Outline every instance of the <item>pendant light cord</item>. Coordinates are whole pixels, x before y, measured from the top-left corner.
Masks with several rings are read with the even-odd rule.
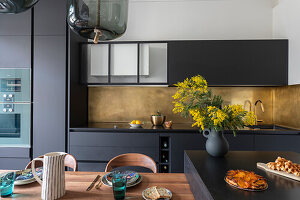
[[[97,27],[101,26],[100,25],[100,11],[101,7],[100,4],[100,0],[98,0],[98,8],[97,12],[98,10],[97,15]]]
[[[95,33],[94,42],[96,45],[99,41],[99,37],[101,37],[103,35],[101,30],[97,29],[100,28],[100,12],[101,6],[100,4],[101,0],[98,0],[98,7],[97,12],[98,10],[97,15],[97,22],[96,26],[94,30]]]

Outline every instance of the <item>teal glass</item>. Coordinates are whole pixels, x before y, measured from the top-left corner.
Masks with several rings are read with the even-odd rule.
[[[0,0],[0,13],[5,13],[16,14],[22,12],[23,12],[29,9],[33,6],[39,1],[37,0]]]
[[[98,31],[98,35],[97,39],[103,41],[116,39],[125,33],[127,27],[128,11],[128,0],[68,0],[68,14],[67,21],[71,29],[82,37],[90,39],[95,39],[96,34]]]
[[[114,174],[112,180],[113,191],[115,200],[121,200],[125,199],[125,197],[127,181],[126,175],[120,174]]]
[[[5,197],[9,196],[13,194],[14,184],[16,173],[14,172],[10,172],[8,173],[0,174],[0,195],[1,197]]]

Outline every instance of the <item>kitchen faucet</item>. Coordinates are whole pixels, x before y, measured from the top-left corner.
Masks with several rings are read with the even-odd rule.
[[[246,105],[248,102],[249,106],[249,110],[251,113],[252,109],[252,104],[250,100],[246,100],[244,103],[244,109],[246,109]]]
[[[256,107],[258,103],[260,103],[262,112],[264,113],[265,110],[264,109],[263,102],[261,100],[257,100],[254,105],[254,114],[257,115]],[[257,117],[255,125],[257,125],[258,122],[263,122],[263,120],[259,120]]]

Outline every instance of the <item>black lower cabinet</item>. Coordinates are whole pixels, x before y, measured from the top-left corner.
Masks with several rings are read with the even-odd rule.
[[[0,169],[7,170],[20,170],[25,169],[25,168],[27,165],[31,160],[30,158],[0,158]]]
[[[204,150],[205,146],[206,138],[204,138],[202,134],[192,134],[185,133],[181,134],[170,134],[171,142],[171,159],[170,172],[175,173],[183,173],[184,171],[184,151],[187,150]]]
[[[255,135],[255,150],[258,151],[291,151],[300,153],[300,136],[298,135]]]
[[[78,161],[79,171],[104,171],[107,163],[115,156],[126,153],[139,153],[147,155],[154,159],[160,173],[184,173],[184,150],[205,150],[205,144],[207,139],[200,133],[133,133],[99,132],[70,132],[70,141],[69,152],[76,157]],[[224,136],[228,140],[230,151],[292,151],[300,153],[300,135],[289,135],[261,134],[256,132],[238,133],[236,137],[231,133],[225,133]]]
[[[78,162],[78,171],[82,171],[99,172],[104,172],[107,164],[105,161],[104,163],[98,162]]]
[[[255,135],[253,134],[239,134],[236,136],[235,136],[232,134],[225,134],[225,138],[226,138],[229,144],[229,150],[236,151],[253,151],[254,149],[254,141]]]
[[[79,162],[79,171],[104,171],[107,162],[116,156],[127,153],[139,153],[147,155],[154,159],[157,163],[159,160],[159,137],[157,134],[141,133],[114,133],[92,132],[75,132],[70,134],[70,147],[69,151]]]
[[[9,170],[18,170],[25,169],[25,168],[30,161],[30,149],[28,148],[7,147],[6,147],[1,147],[0,150],[0,169]]]

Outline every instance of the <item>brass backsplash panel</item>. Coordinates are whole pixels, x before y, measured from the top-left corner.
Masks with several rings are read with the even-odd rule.
[[[89,112],[89,122],[129,122],[134,119],[138,119],[146,122],[150,121],[150,115],[154,113],[158,110],[162,113],[167,116],[167,120],[172,120],[176,123],[186,123],[191,122],[191,119],[187,119],[183,118],[179,115],[172,113],[173,106],[172,101],[172,96],[176,92],[176,87],[118,87],[109,86],[105,87],[89,87],[89,102],[88,106]],[[222,96],[226,104],[244,104],[245,100],[250,100],[253,104],[258,99],[263,101],[265,108],[265,113],[262,113],[258,108],[258,118],[264,120],[264,122],[269,124],[273,122],[273,96],[274,89],[270,87],[213,87],[212,89],[214,93]]]
[[[293,85],[295,86],[291,86],[279,87],[275,88],[274,101],[274,120],[275,124],[281,125],[294,128],[299,128],[300,130],[300,85]]]

